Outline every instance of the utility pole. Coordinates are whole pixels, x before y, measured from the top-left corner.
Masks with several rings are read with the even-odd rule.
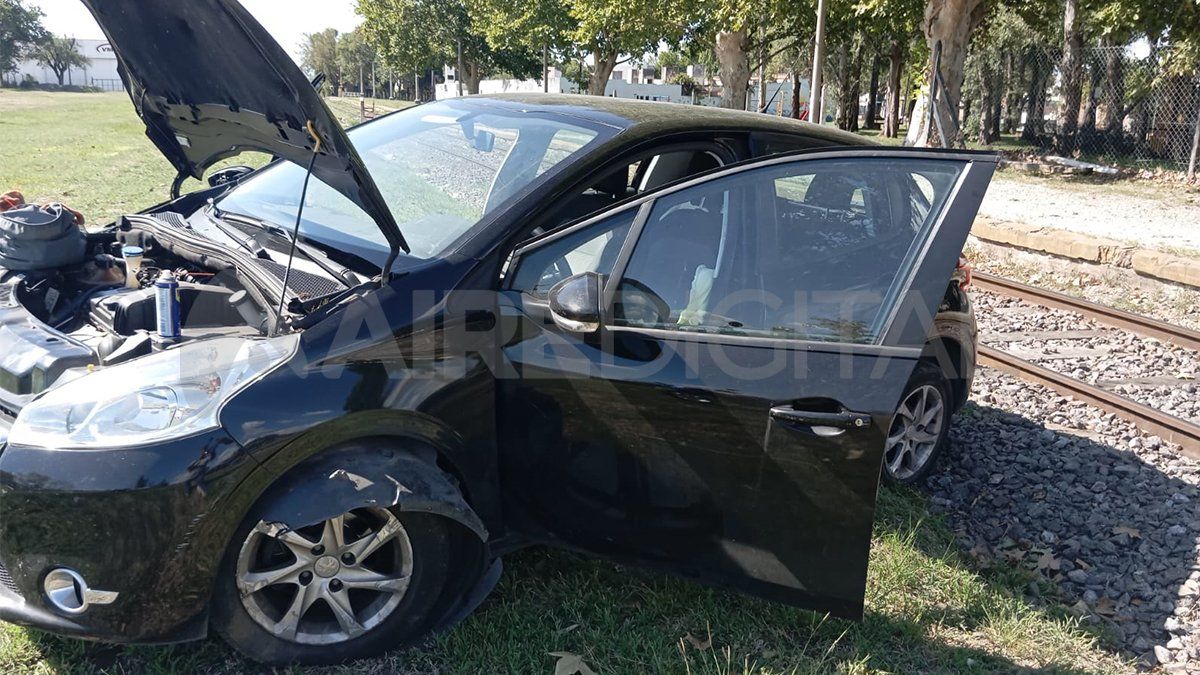
[[[548,94],[548,77],[549,73],[548,56],[548,44],[544,42],[542,55],[543,67],[542,77],[543,81],[543,92]]]
[[[462,81],[463,67],[462,41],[460,36],[457,43],[457,55],[456,74],[457,92],[459,97],[463,97],[464,93]]]
[[[827,10],[826,5],[826,0],[818,0],[818,6],[813,63],[813,73],[810,83],[810,109],[809,120],[819,125],[822,121],[823,112],[822,108],[823,68],[825,53],[825,27]]]

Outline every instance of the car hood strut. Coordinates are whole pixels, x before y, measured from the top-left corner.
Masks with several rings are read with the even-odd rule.
[[[255,149],[307,167],[316,145],[309,131],[309,122],[320,139],[313,175],[354,202],[376,222],[391,247],[393,259],[399,249],[410,250],[388,206],[353,145],[316,90],[285,51],[236,0],[147,1],[143,0],[83,0],[104,32],[117,59],[120,75],[151,140],[181,175],[201,179],[205,170],[219,160]]]

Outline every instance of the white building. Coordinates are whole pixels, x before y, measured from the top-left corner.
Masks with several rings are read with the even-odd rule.
[[[117,69],[117,60],[107,40],[87,39],[77,39],[76,43],[77,49],[89,62],[87,66],[80,68],[72,68],[64,75],[64,85],[88,86],[116,92],[123,88]],[[18,64],[15,79],[18,83],[28,76],[40,84],[58,84],[57,78],[51,69],[40,65],[33,60],[24,60]]]
[[[692,103],[691,98],[684,96],[680,85],[660,84],[642,82],[632,83],[614,76],[606,85],[605,96],[677,103]],[[479,94],[524,93],[540,93],[544,91],[543,83],[539,80],[489,79],[480,81]],[[575,82],[569,79],[557,68],[551,68],[546,89],[551,93],[583,93]],[[455,78],[454,68],[447,66],[444,70],[444,82],[437,84],[435,89],[436,99],[440,99],[458,97],[458,84]]]

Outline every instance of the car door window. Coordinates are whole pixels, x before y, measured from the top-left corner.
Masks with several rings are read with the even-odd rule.
[[[724,162],[716,150],[697,147],[672,150],[650,155],[644,155],[633,161],[611,167],[584,189],[563,201],[551,217],[549,229],[554,226],[566,223],[617,203],[629,197],[649,191],[678,180],[722,166]]]
[[[863,343],[877,341],[901,281],[915,260],[919,243],[959,176],[961,164],[936,160],[854,158],[802,161],[750,170],[665,196],[656,202],[619,283],[613,308],[613,325],[778,338]]]
[[[628,210],[597,222],[577,227],[543,243],[521,256],[511,276],[510,289],[520,291],[538,298],[545,298],[550,288],[559,282],[573,275],[585,272],[595,272],[605,275],[610,274],[637,212],[636,208]]]

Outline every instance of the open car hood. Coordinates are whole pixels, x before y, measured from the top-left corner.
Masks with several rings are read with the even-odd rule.
[[[306,127],[310,121],[321,141],[312,174],[350,199],[375,220],[393,249],[408,249],[390,210],[348,137],[306,77],[283,49],[236,0],[83,0],[105,33],[116,56],[123,81],[151,139],[181,175],[201,179],[205,169],[220,160],[250,149],[262,151],[306,167],[313,158],[314,141]]]

